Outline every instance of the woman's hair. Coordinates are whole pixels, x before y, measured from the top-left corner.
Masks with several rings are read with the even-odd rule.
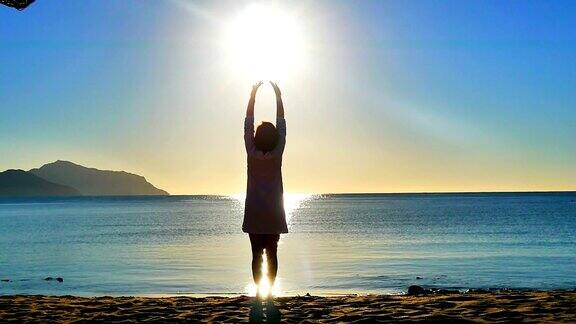
[[[272,123],[268,122],[262,122],[257,128],[255,134],[254,140],[255,146],[258,150],[262,151],[265,153],[273,150],[276,146],[278,142],[279,136],[278,132],[276,128]]]

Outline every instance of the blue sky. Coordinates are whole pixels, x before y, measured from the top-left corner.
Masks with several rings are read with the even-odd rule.
[[[298,12],[308,41],[306,66],[289,80],[279,80],[286,102],[289,133],[284,169],[289,192],[491,191],[508,190],[576,190],[576,145],[576,2],[570,1],[302,1],[280,3],[284,8]],[[231,77],[220,61],[221,26],[251,1],[57,1],[39,0],[23,12],[0,6],[0,168],[30,168],[61,158],[96,167],[137,172],[172,193],[225,193],[242,191],[244,184],[244,162],[241,139],[242,118],[251,80]],[[258,101],[257,112],[267,119],[274,118],[270,89],[266,89]]]

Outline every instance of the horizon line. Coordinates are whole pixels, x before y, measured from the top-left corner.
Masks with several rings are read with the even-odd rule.
[[[576,193],[576,189],[571,190],[545,190],[523,191],[425,191],[403,192],[337,192],[317,193],[295,192],[284,192],[284,194],[307,195],[398,195],[409,194],[414,195],[437,194],[502,194],[525,193]],[[230,193],[226,194],[208,193],[203,194],[197,193],[192,194],[169,194],[169,196],[231,196],[245,194],[243,193]]]

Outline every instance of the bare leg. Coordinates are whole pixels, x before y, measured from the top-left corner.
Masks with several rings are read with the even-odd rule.
[[[267,266],[268,270],[268,276],[271,288],[273,286],[277,275],[278,265],[277,252],[277,248],[276,244],[271,245],[273,246],[268,246],[266,249]]]
[[[249,235],[251,245],[252,257],[252,272],[255,285],[259,285],[262,275],[262,266],[264,247],[262,244],[262,240],[260,235],[250,234]]]
[[[259,285],[262,275],[262,273],[263,249],[258,248],[254,248],[253,250],[252,248],[252,272],[255,285]]]

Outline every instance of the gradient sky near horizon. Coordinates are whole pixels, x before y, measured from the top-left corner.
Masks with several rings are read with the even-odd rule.
[[[576,190],[576,1],[292,1],[277,4],[297,16],[305,36],[305,58],[299,70],[285,80],[279,80],[285,102],[288,133],[283,172],[286,192],[382,192]],[[17,168],[28,169],[59,159],[103,169],[125,170],[146,176],[149,181],[173,194],[233,193],[245,190],[245,158],[242,137],[243,118],[252,80],[234,74],[224,62],[222,53],[223,27],[253,1],[162,1],[38,0],[23,12],[0,5],[0,169]],[[271,119],[274,115],[273,93],[269,86],[262,88],[256,103],[256,119]]]

